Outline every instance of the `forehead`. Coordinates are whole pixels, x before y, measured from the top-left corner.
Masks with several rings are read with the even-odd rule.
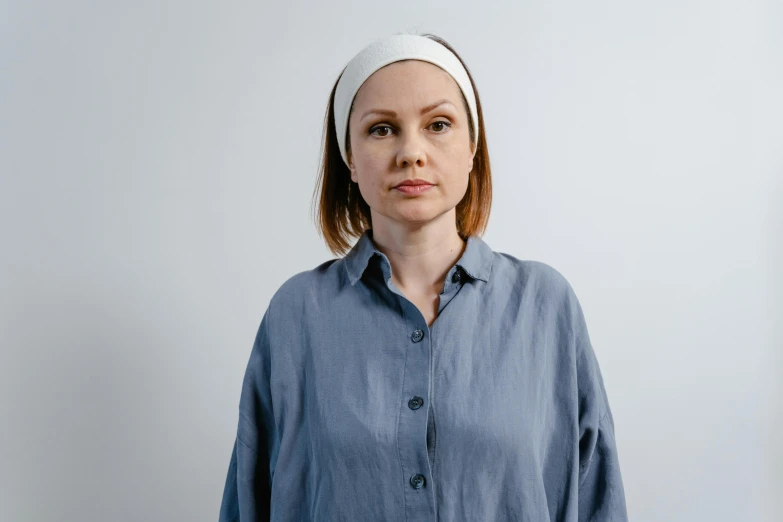
[[[454,105],[459,107],[461,94],[459,87],[451,75],[439,67],[431,63],[418,60],[404,60],[387,65],[376,71],[363,83],[354,99],[354,107],[380,103],[398,104],[413,103],[417,105],[430,102],[437,98],[444,98],[450,100]]]

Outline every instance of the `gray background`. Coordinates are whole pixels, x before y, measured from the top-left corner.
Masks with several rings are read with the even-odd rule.
[[[613,408],[629,511],[634,522],[783,521],[781,354],[783,194],[783,5],[775,1],[580,1],[491,3],[445,2],[71,2],[1,0],[0,10],[0,521],[216,521],[235,431],[241,381],[258,324],[272,294],[288,277],[333,258],[315,231],[310,210],[328,93],[345,62],[374,38],[403,31],[434,32],[452,43],[473,72],[483,102],[495,185],[491,224],[484,238],[495,250],[552,264],[572,283],[582,303]]]

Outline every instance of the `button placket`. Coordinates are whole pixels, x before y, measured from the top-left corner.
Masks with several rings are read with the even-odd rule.
[[[400,294],[400,302],[408,335],[406,348],[402,395],[399,402],[401,409],[397,431],[399,452],[402,474],[401,478],[405,484],[405,518],[409,520],[421,520],[423,516],[428,519],[435,514],[434,493],[429,486],[431,475],[428,442],[421,434],[426,432],[428,423],[427,408],[423,408],[430,387],[431,345],[430,332],[419,309]]]
[[[412,487],[417,490],[423,488],[426,483],[425,475],[418,473],[411,476],[409,481]],[[408,401],[408,405],[411,410],[418,410],[423,404],[423,397],[415,396]],[[419,343],[424,337],[424,331],[420,328],[416,328],[412,334],[411,337],[412,342]]]

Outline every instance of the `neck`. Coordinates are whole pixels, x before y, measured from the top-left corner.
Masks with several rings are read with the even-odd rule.
[[[454,223],[451,227],[439,226],[426,226],[414,229],[398,227],[372,227],[372,238],[376,247],[387,256],[392,267],[392,279],[396,286],[402,291],[412,294],[421,295],[441,292],[447,273],[463,254],[466,244],[459,235]]]

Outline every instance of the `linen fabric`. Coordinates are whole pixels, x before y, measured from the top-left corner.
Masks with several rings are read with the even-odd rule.
[[[238,428],[230,459],[219,517],[220,522],[275,521],[486,521],[627,522],[627,514],[612,412],[595,352],[590,341],[583,311],[571,285],[560,272],[547,264],[493,251],[479,235],[470,236],[460,259],[449,269],[440,297],[439,314],[430,328],[421,313],[394,285],[389,259],[377,249],[368,229],[346,256],[289,277],[274,294],[262,318],[250,353],[239,402]]]

